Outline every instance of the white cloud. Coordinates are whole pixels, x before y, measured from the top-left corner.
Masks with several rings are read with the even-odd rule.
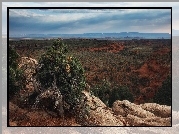
[[[76,21],[82,19],[86,17],[88,17],[88,19],[97,17],[98,16],[105,13],[103,12],[105,11],[101,12],[99,10],[97,15],[96,12],[97,11],[92,12],[88,10],[82,10],[84,11],[78,10],[68,10],[52,9],[42,12],[40,9],[38,12],[38,14],[35,9],[30,10],[22,9],[10,9],[10,14],[9,12],[10,17],[39,17],[38,20],[41,20],[43,22],[67,22]],[[54,14],[49,14],[48,12],[52,12]]]
[[[2,21],[2,27],[3,32],[6,32],[7,22],[6,15],[7,11],[7,7],[48,7],[96,7],[94,6],[99,7],[171,7],[173,8],[172,13],[173,11],[173,24],[172,28],[177,30],[178,29],[179,31],[179,17],[178,19],[179,13],[178,2],[154,2],[156,3],[150,2],[2,2],[2,14],[3,12]],[[84,18],[83,17],[83,15],[78,14],[73,17],[63,16],[62,14],[61,19],[57,16],[49,16],[45,18],[43,18],[43,14],[40,15],[36,13],[31,13],[31,16],[38,17],[36,18],[42,19],[47,22],[48,21],[59,21],[61,20],[65,22],[66,19],[75,20]],[[20,13],[18,14],[25,17],[30,16],[27,12],[22,12],[24,13]],[[137,10],[133,10],[132,12],[137,12]],[[91,17],[96,17],[93,15],[91,15]],[[130,10],[127,12],[131,12]],[[122,10],[121,13],[123,13]],[[98,12],[100,12],[99,10]]]
[[[31,11],[32,10],[20,9],[22,10],[16,9],[10,9],[9,12],[9,16],[14,17],[40,17],[45,16],[43,14],[39,14]]]
[[[92,18],[96,17],[96,16],[100,14],[88,13],[89,14],[79,13],[68,14],[63,13],[61,14],[46,15],[42,18],[39,18],[43,20],[41,21],[48,22],[70,22],[80,20],[86,17],[87,15],[89,19]]]

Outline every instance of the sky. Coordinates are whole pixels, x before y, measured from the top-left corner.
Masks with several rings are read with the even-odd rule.
[[[44,10],[38,9],[9,9],[9,33],[12,34],[71,34],[92,33],[127,32],[139,32],[146,33],[144,32],[153,33],[171,33],[171,9],[101,9],[64,9],[48,9]],[[7,11],[7,7],[43,7],[79,7],[83,6],[90,7],[126,7],[158,7],[157,5],[164,7],[172,7],[172,19],[173,17],[172,25],[172,29],[179,30],[179,22],[178,17],[179,13],[179,9],[174,2],[170,3],[161,2],[157,4],[152,2],[147,3],[133,2],[97,2],[49,2],[2,2],[2,32],[3,34],[7,33],[7,21],[6,17]]]

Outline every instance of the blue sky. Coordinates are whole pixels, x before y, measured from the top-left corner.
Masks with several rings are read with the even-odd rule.
[[[9,26],[10,30],[10,34],[48,34],[53,33],[57,34],[64,33],[74,34],[76,33],[99,32],[136,32],[134,31],[143,32],[161,32],[170,33],[171,29],[171,18],[169,9],[132,9],[128,10],[124,9],[112,9],[100,10],[78,9],[64,9],[66,10],[58,9],[50,9],[46,10],[32,9],[10,9],[9,16],[10,14],[9,20],[10,24]],[[2,33],[6,33],[7,22],[6,20],[7,6],[22,7],[35,7],[67,7],[74,6],[78,7],[83,6],[89,7],[92,6],[101,7],[99,6],[108,7],[112,7],[116,6],[121,7],[152,7],[159,6],[168,7],[168,6],[173,8],[173,29],[179,30],[179,22],[177,16],[179,12],[178,8],[175,3],[164,3],[166,2],[156,4],[152,2],[151,3],[129,2],[93,2],[57,2],[25,2],[27,3],[19,2],[2,2]]]

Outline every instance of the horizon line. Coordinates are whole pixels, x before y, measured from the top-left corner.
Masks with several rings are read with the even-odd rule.
[[[11,35],[22,35],[35,34],[41,34],[45,35],[52,34],[102,34],[111,33],[109,34],[114,33],[112,34],[117,33],[115,34],[122,33],[155,33],[153,34],[157,33],[155,34],[159,33],[170,34],[172,33],[162,32],[93,32],[95,33],[91,32],[87,32],[83,33],[46,33],[48,34],[40,33],[27,33],[13,34],[8,34]],[[7,33],[5,34],[5,33],[1,35],[7,35]]]

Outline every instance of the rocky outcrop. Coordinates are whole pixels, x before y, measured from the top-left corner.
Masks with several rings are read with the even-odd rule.
[[[24,75],[26,79],[26,86],[24,90],[25,93],[26,91],[30,92],[34,91],[34,85],[32,79],[34,79],[33,76],[34,73],[36,73],[36,68],[38,64],[38,62],[34,59],[27,57],[21,57],[21,59],[19,61],[18,68],[22,69],[24,71]]]
[[[37,84],[36,79],[33,77],[34,76],[32,75],[36,73],[36,69],[38,65],[38,63],[35,59],[28,57],[21,57],[18,64],[18,69],[19,67],[22,71],[23,69],[25,80],[25,86],[22,90],[21,88],[20,94],[20,98],[18,98],[22,101],[21,102],[25,104],[26,103],[27,103],[29,95],[33,93],[36,87],[37,90]]]
[[[22,68],[20,69],[24,70],[24,74],[27,80],[30,80],[33,74],[36,73],[36,67],[38,64],[38,62],[34,59],[27,57],[21,57],[20,62],[19,60],[18,68]]]
[[[149,103],[138,105],[132,103],[127,100],[120,101],[120,100],[115,101],[112,108],[107,107],[100,99],[90,94],[89,92],[83,91],[83,95],[86,97],[86,101],[81,109],[80,117],[82,117],[81,120],[80,124],[84,125],[95,126],[171,126],[171,107],[169,106],[161,105],[153,103]]]
[[[90,94],[90,92],[84,91],[82,93],[85,99],[84,102],[83,106],[80,109],[79,115],[78,116],[78,120],[81,125],[90,126],[124,126],[124,123],[115,116],[114,115],[112,111],[112,109],[108,108],[100,99]]]
[[[146,103],[144,104],[140,104],[140,107],[143,108],[143,109],[148,111],[154,114],[154,115],[162,118],[166,118],[171,117],[171,107],[170,106],[155,104],[157,103]]]
[[[114,102],[112,108],[107,107],[101,100],[90,93],[90,90],[84,90],[82,93],[82,102],[77,109],[76,116],[77,123],[83,126],[171,126],[171,108],[170,106],[155,104],[157,103],[146,103],[139,105],[132,103],[127,100],[123,100],[123,101],[118,100]],[[35,70],[38,64],[36,60],[26,57],[22,57],[22,58],[19,64],[19,68],[21,68],[25,70],[25,76],[27,81],[32,79],[34,73],[36,73]],[[26,90],[29,94],[29,89],[34,87],[35,84],[32,84],[30,81],[26,86]]]
[[[36,72],[36,69],[38,65],[38,62],[36,60],[29,57],[21,57],[19,61],[18,68],[22,69],[24,71],[25,81],[26,81],[25,85],[26,85],[24,89],[22,89],[21,93],[24,94],[29,94],[27,93],[32,92],[34,91],[34,87],[37,85],[35,84],[35,85],[33,84],[36,83],[36,79],[34,77],[33,79],[33,74],[37,73]]]
[[[137,105],[126,100],[120,101],[118,100],[113,103],[112,111],[113,109],[114,114],[125,120],[129,125],[130,126],[171,126],[171,107],[169,106],[156,104],[154,103],[147,103],[139,105]]]
[[[154,117],[156,116],[152,113],[143,109],[138,105],[136,105],[133,103],[131,103],[127,100],[120,101],[118,100],[114,102],[113,105],[112,109],[116,115],[120,115],[124,117],[127,117],[130,113],[130,115],[134,115],[140,118],[153,117]]]

